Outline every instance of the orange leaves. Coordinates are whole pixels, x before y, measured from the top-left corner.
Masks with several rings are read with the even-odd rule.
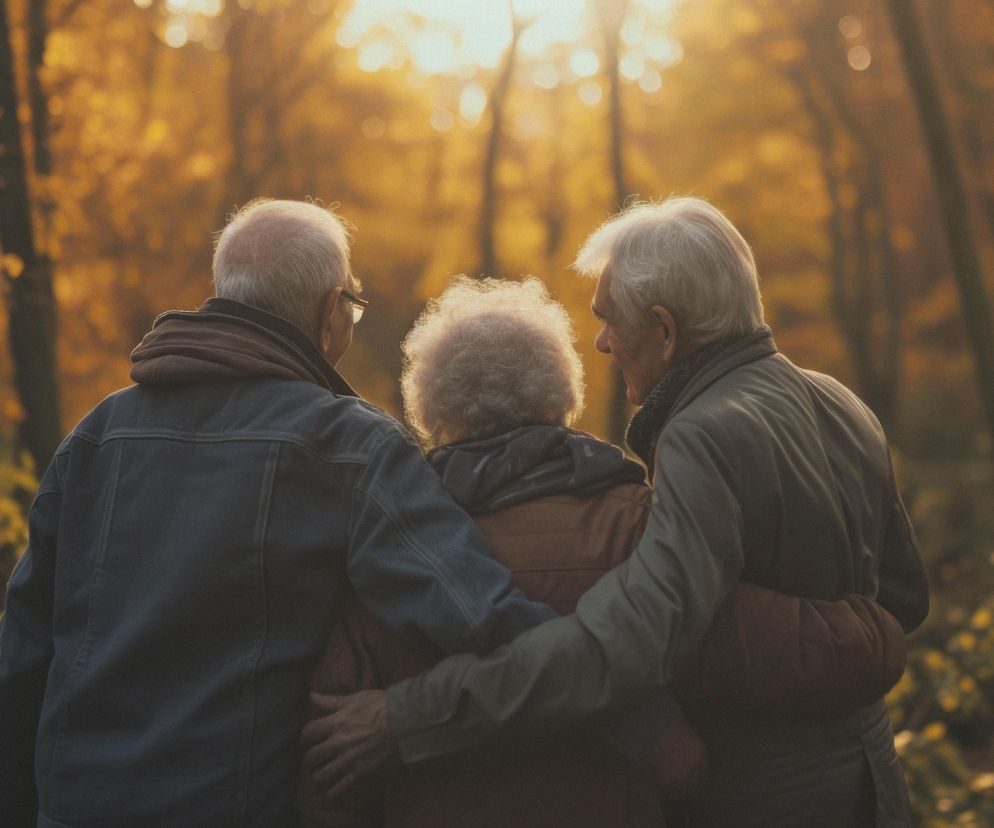
[[[8,278],[14,279],[18,278],[24,273],[24,262],[19,256],[12,254],[0,255],[0,272],[4,273]]]

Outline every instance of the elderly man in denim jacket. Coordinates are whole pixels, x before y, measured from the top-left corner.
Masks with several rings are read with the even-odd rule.
[[[830,377],[796,367],[777,350],[763,316],[753,255],[743,237],[719,211],[698,199],[672,199],[661,204],[637,205],[596,230],[580,253],[578,268],[599,277],[592,309],[603,325],[595,345],[613,358],[626,379],[629,401],[642,406],[629,426],[628,442],[654,472],[654,499],[645,532],[631,559],[603,577],[579,602],[575,615],[542,624],[487,658],[456,656],[385,691],[369,690],[327,704],[332,713],[307,727],[305,761],[334,792],[347,788],[355,777],[398,753],[409,763],[487,742],[504,733],[563,727],[629,702],[665,685],[705,633],[717,607],[739,579],[793,595],[831,600],[851,591],[874,598],[909,630],[921,623],[928,611],[928,588],[915,537],[897,491],[884,434],[875,417],[852,393]],[[909,803],[882,700],[847,714],[818,719],[716,703],[686,712],[708,747],[712,771],[702,791],[680,809],[679,824],[698,826],[883,826],[903,828],[910,825]]]
[[[350,271],[346,230],[331,213],[307,202],[254,202],[234,217],[220,237],[214,260],[216,295],[195,312],[164,313],[133,354],[135,385],[109,396],[82,420],[57,450],[30,512],[30,544],[11,579],[0,634],[0,821],[5,826],[158,826],[283,825],[291,818],[308,670],[340,608],[346,577],[378,618],[413,642],[428,642],[447,651],[486,651],[553,614],[512,587],[507,570],[492,560],[477,528],[447,494],[410,436],[382,411],[360,400],[333,367],[345,351],[364,305]]]

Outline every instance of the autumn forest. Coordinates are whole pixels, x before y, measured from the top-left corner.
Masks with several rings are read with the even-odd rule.
[[[5,583],[26,539],[25,513],[41,470],[71,425],[105,395],[128,383],[129,353],[162,310],[197,307],[210,293],[211,238],[233,210],[258,196],[314,200],[333,207],[353,228],[353,266],[370,304],[340,369],[365,397],[400,417],[400,342],[420,310],[458,274],[541,278],[575,318],[589,393],[580,427],[619,442],[630,411],[615,372],[593,348],[592,286],[568,268],[581,242],[603,219],[634,200],[693,194],[722,208],[751,243],[758,263],[766,313],[780,349],[798,364],[837,376],[868,402],[888,431],[905,497],[925,554],[934,593],[931,618],[912,640],[908,670],[888,700],[921,826],[994,826],[994,308],[994,2],[990,0],[245,0],[0,0],[0,572]]]

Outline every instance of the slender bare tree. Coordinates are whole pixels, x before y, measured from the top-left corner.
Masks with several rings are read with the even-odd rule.
[[[831,308],[844,339],[855,372],[858,390],[889,431],[895,423],[901,372],[901,334],[903,306],[896,253],[892,241],[892,220],[882,179],[880,155],[872,139],[850,107],[840,88],[828,80],[824,65],[797,64],[788,72],[811,120],[824,185],[830,208],[825,220],[829,247],[828,269],[831,286]],[[851,204],[841,195],[846,187],[854,193]]]
[[[934,187],[949,249],[953,272],[960,295],[962,312],[973,357],[977,382],[989,433],[994,438],[994,321],[969,208],[969,196],[959,164],[948,117],[923,34],[916,5],[912,0],[886,0],[910,89],[915,102],[929,157]]]
[[[518,57],[518,45],[522,34],[530,22],[519,17],[514,10],[512,1],[508,0],[507,4],[511,20],[512,36],[498,75],[489,95],[488,108],[490,112],[490,125],[488,133],[482,170],[482,191],[479,226],[480,263],[477,274],[482,277],[497,276],[499,267],[495,249],[495,227],[498,211],[498,189],[496,179],[497,164],[500,154],[504,131],[504,114]]]
[[[629,0],[595,0],[596,7],[604,44],[605,62],[604,72],[609,85],[608,108],[610,143],[610,163],[614,187],[615,210],[621,209],[632,196],[625,174],[624,153],[625,124],[621,95],[621,81],[619,68],[620,54],[620,33],[629,5]],[[619,443],[623,441],[630,413],[624,380],[619,371],[613,369],[609,394],[607,431],[610,439]]]
[[[29,180],[30,176],[17,117],[19,103],[9,25],[9,12],[6,0],[0,0],[0,247],[8,264],[3,268],[8,322],[8,332],[14,366],[14,384],[25,414],[19,429],[20,443],[32,456],[40,471],[46,467],[61,437],[60,413],[56,361],[57,315],[53,290],[51,262],[36,244]],[[44,26],[44,8],[35,0],[29,26]],[[44,46],[44,31],[29,31],[29,52]],[[43,139],[43,163],[47,165],[47,133],[38,134],[36,121],[35,140]],[[37,105],[45,107],[44,97],[39,88]]]

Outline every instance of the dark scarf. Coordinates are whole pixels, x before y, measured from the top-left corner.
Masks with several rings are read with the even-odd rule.
[[[644,471],[638,464],[626,458],[620,448],[573,429],[553,426],[525,426],[484,439],[467,441],[439,447],[428,453],[427,458],[454,499],[470,513],[476,515],[492,512],[517,504],[556,494],[570,494],[582,498],[601,492],[620,484],[644,482]]]
[[[131,354],[132,363],[131,378],[141,385],[159,385],[186,382],[226,380],[265,376],[313,382],[340,395],[358,396],[345,379],[335,370],[303,332],[285,319],[249,305],[227,299],[211,298],[196,311],[170,311],[157,317],[151,330]]]
[[[626,432],[625,441],[635,454],[644,461],[651,477],[653,472],[655,451],[659,436],[670,415],[673,406],[684,389],[698,372],[720,352],[731,343],[717,342],[699,349],[674,366],[650,392],[643,404],[631,419]]]

